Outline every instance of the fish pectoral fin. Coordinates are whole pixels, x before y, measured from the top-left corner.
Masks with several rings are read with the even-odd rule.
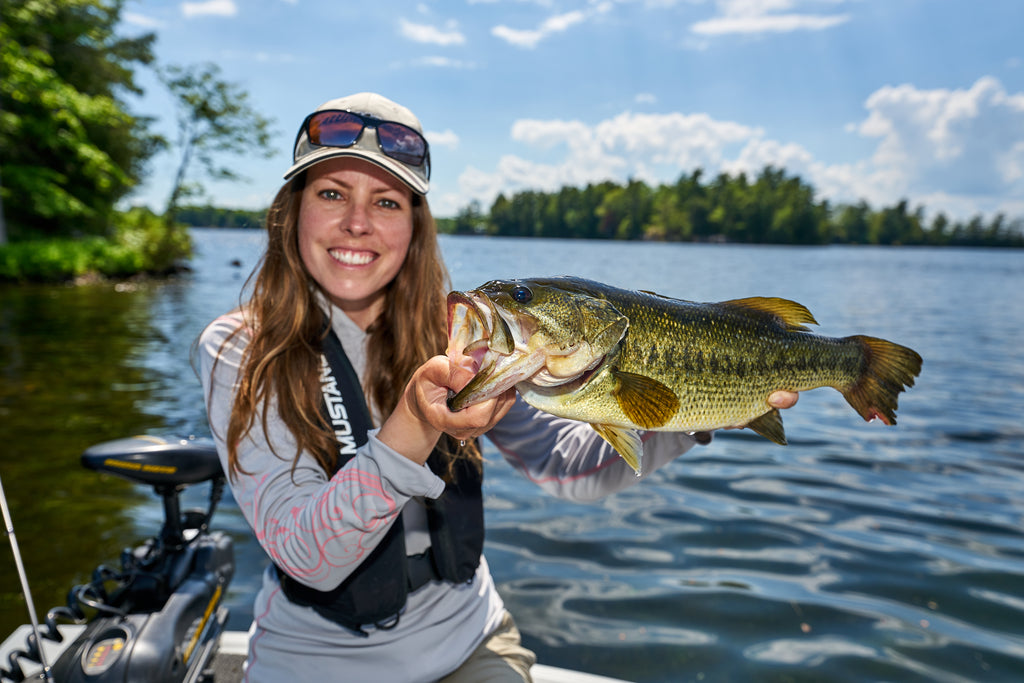
[[[680,403],[678,398],[669,387],[658,381],[646,376],[628,372],[614,371],[616,383],[613,393],[625,415],[634,424],[643,429],[654,429],[667,423],[678,410]]]
[[[748,297],[750,298],[739,299],[722,302],[718,305],[742,309],[747,312],[752,312],[771,316],[777,324],[790,331],[808,331],[807,324],[818,324],[807,308],[801,304],[787,299],[771,297]]]
[[[746,426],[762,436],[780,445],[787,445],[787,440],[785,435],[780,410],[773,408],[766,413],[749,422]]]
[[[617,451],[620,456],[635,472],[638,477],[641,473],[642,443],[637,430],[605,424],[590,423],[591,427]]]

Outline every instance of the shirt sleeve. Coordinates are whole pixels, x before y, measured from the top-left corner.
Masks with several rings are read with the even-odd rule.
[[[558,497],[579,502],[593,501],[629,487],[646,477],[691,448],[696,442],[690,434],[667,432],[643,432],[642,474],[638,476],[608,443],[587,424],[554,416],[533,408],[517,395],[514,406],[487,435],[511,465],[547,492]]]
[[[416,464],[379,441],[372,429],[367,443],[332,477],[328,477],[309,453],[300,453],[292,468],[297,441],[277,416],[275,399],[270,400],[266,433],[258,418],[251,432],[238,443],[238,462],[241,470],[227,477],[234,497],[259,542],[275,564],[299,582],[319,590],[331,590],[344,581],[375,548],[408,501],[415,496],[439,497],[445,484],[425,466]],[[228,472],[226,436],[238,374],[249,337],[238,314],[221,317],[204,330],[198,345],[199,368],[211,428],[224,468]],[[239,332],[224,344],[234,330]]]

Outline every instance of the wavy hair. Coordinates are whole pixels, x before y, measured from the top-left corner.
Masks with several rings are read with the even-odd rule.
[[[319,377],[321,342],[326,334],[327,318],[317,302],[318,285],[303,264],[298,245],[298,216],[306,175],[303,171],[280,189],[267,214],[268,243],[263,258],[245,285],[253,294],[241,308],[245,319],[244,327],[252,331],[241,367],[226,437],[231,475],[244,471],[238,460],[237,444],[258,424],[268,435],[268,410],[275,404],[279,416],[296,439],[297,450],[289,456],[295,466],[300,452],[309,451],[328,474],[337,468],[338,448],[335,436],[322,412]],[[404,264],[387,288],[382,314],[368,327],[367,362],[363,390],[372,414],[382,419],[392,413],[414,371],[430,357],[444,352],[447,343],[445,298],[451,282],[440,254],[435,223],[425,197],[413,194],[413,233]],[[465,457],[480,467],[482,457],[475,442],[459,442],[443,434],[436,450],[446,461],[438,474],[451,481],[455,460]]]

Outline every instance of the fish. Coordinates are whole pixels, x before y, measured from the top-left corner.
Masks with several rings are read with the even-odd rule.
[[[807,326],[818,324],[806,306],[780,297],[753,297],[710,303],[688,301],[641,290],[629,290],[573,276],[492,280],[471,291],[451,291],[447,296],[448,356],[451,362],[476,369],[473,377],[461,390],[449,393],[448,407],[455,412],[515,388],[526,402],[541,411],[589,424],[640,475],[643,431],[702,432],[743,425],[781,446],[788,443],[779,410],[768,403],[768,396],[779,390],[798,392],[827,386],[838,390],[863,419],[895,426],[898,394],[913,386],[924,361],[914,349],[876,337],[857,335],[838,338],[813,334]]]

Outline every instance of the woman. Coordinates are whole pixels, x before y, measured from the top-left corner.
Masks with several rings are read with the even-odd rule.
[[[210,422],[236,500],[272,562],[256,599],[246,674],[247,681],[529,681],[534,655],[520,644],[518,631],[497,593],[483,555],[482,462],[474,438],[486,433],[514,466],[550,493],[575,500],[591,500],[632,485],[639,479],[589,426],[540,413],[515,398],[514,391],[454,414],[446,408],[447,394],[469,382],[473,368],[455,367],[445,358],[445,295],[448,283],[428,206],[429,150],[418,119],[407,109],[376,94],[364,93],[324,103],[301,124],[294,148],[294,163],[267,216],[268,248],[251,282],[251,299],[240,308],[212,322],[199,339],[199,360]],[[686,434],[652,433],[644,445],[644,472],[648,475],[696,443]],[[791,404],[796,395],[781,395],[779,406]]]

